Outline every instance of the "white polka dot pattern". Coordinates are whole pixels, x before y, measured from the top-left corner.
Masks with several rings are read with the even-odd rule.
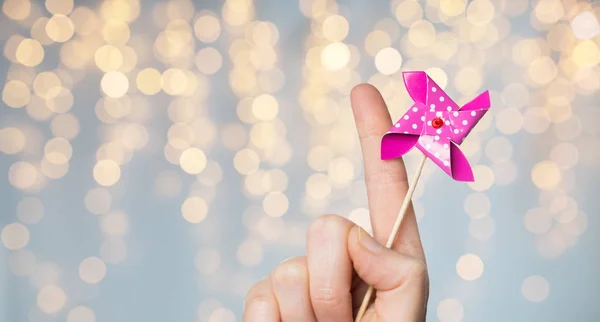
[[[408,72],[426,74],[410,78],[405,78],[405,83],[409,93],[415,102],[391,129],[389,135],[398,134],[419,135],[416,146],[446,172],[454,178],[453,171],[453,164],[451,158],[454,154],[464,158],[458,147],[489,108],[489,94],[485,92],[472,101],[466,104],[461,109],[425,72]],[[466,163],[470,171],[466,157],[461,163]],[[427,84],[415,84],[422,81]],[[422,91],[427,91],[424,96]]]

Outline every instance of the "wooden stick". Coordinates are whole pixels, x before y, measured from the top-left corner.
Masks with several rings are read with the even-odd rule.
[[[428,156],[424,155],[411,182],[408,190],[404,199],[399,213],[392,230],[387,241],[386,246],[389,249],[393,244],[406,212],[409,206],[416,187],[418,181],[420,177],[426,161]],[[371,300],[372,295],[374,290],[373,286],[369,286],[361,304],[361,305],[356,317],[355,322],[360,322]]]

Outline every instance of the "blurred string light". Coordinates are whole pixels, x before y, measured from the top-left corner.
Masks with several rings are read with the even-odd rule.
[[[459,322],[463,320],[464,316],[464,310],[463,306],[459,300],[453,298],[449,298],[441,301],[437,307],[437,315],[438,319],[442,322]]]
[[[484,88],[490,88],[494,109],[481,121],[462,148],[473,165],[476,178],[462,204],[468,219],[468,232],[474,243],[486,243],[495,236],[497,217],[494,190],[530,182],[540,195],[521,215],[524,227],[535,237],[535,249],[545,258],[560,257],[588,229],[587,214],[581,209],[575,173],[579,168],[599,165],[598,108],[580,106],[579,99],[592,97],[600,88],[600,54],[598,8],[593,2],[484,0],[390,1],[389,14],[372,23],[361,40],[351,38],[352,20],[343,6],[328,0],[299,0],[298,7],[309,23],[301,65],[302,82],[298,97],[299,111],[287,108],[295,102],[281,94],[289,76],[282,69],[280,26],[259,19],[253,0],[226,0],[218,12],[203,9],[189,0],[172,0],[156,3],[148,13],[156,34],[141,34],[130,25],[140,17],[143,3],[138,0],[105,0],[92,7],[76,4],[71,0],[6,0],[2,3],[3,25],[3,55],[8,67],[2,86],[2,109],[25,118],[15,122],[8,118],[0,127],[0,152],[5,155],[8,183],[23,194],[15,204],[14,219],[1,228],[1,243],[11,252],[7,263],[14,275],[30,277],[37,293],[36,308],[49,315],[64,311],[68,322],[95,321],[94,309],[70,303],[75,291],[61,281],[62,267],[37,257],[29,241],[35,225],[41,225],[52,209],[36,194],[71,171],[71,162],[79,156],[72,142],[87,125],[74,103],[87,87],[79,86],[87,76],[98,79],[96,90],[101,97],[90,108],[98,120],[100,137],[88,175],[96,184],[84,193],[83,206],[96,217],[102,238],[98,253],[79,259],[78,278],[88,284],[102,283],[112,266],[128,259],[127,237],[131,227],[129,215],[120,209],[123,175],[137,151],[161,145],[160,150],[171,167],[156,174],[153,191],[156,195],[180,202],[181,219],[192,225],[217,225],[210,207],[225,173],[230,166],[241,175],[240,186],[249,203],[241,216],[247,232],[233,254],[243,269],[262,263],[269,244],[303,245],[299,218],[291,214],[296,205],[309,217],[319,215],[335,204],[339,212],[371,231],[358,142],[349,103],[350,89],[363,80],[380,88],[394,119],[411,103],[402,85],[401,70],[425,69],[441,87],[454,92],[459,104],[467,101]],[[225,75],[235,98],[236,120],[219,124],[211,117],[209,106],[218,75]],[[228,260],[222,249],[200,246],[193,262],[201,277],[215,277]],[[485,254],[467,253],[456,259],[456,274],[464,281],[474,281],[485,275]],[[551,283],[542,276],[531,276],[522,281],[522,295],[527,301],[540,302],[549,297]],[[213,298],[199,304],[198,316],[201,321],[235,321],[235,314]],[[439,321],[463,321],[466,312],[459,298],[448,298],[436,304]],[[291,163],[304,162],[310,172],[302,182],[303,193],[299,198],[288,191],[295,174],[286,169]],[[171,123],[166,132],[157,134],[147,121],[155,114],[162,97],[169,98],[164,109]],[[427,209],[420,199],[436,172],[427,168],[413,200],[419,221]],[[541,156],[529,163],[522,161],[519,140],[527,137],[541,143],[530,155]],[[514,19],[525,19],[536,33],[519,36]],[[229,163],[215,159],[211,151],[221,147],[233,154]],[[306,152],[292,146],[292,133],[302,133],[306,140]],[[249,277],[237,272],[235,294],[243,294]],[[494,71],[499,79],[488,85],[485,75]],[[414,152],[405,158],[409,169],[415,163]]]

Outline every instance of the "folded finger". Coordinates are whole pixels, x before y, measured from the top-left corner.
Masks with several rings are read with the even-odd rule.
[[[271,288],[270,280],[266,278],[255,284],[247,294],[245,304],[242,322],[280,322],[280,316],[277,302]]]
[[[285,322],[316,322],[309,296],[309,286],[307,262],[305,257],[296,257],[281,263],[273,272],[270,276],[273,292],[278,303],[281,319]]]
[[[319,322],[341,322],[352,321],[352,301],[351,292],[352,268],[347,249],[347,235],[354,224],[343,217],[331,215],[325,215],[315,220],[309,229],[307,235],[307,257],[309,273],[311,302],[316,317]]]

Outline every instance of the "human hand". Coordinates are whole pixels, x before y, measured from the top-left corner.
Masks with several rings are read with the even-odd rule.
[[[293,258],[282,263],[267,277],[254,285],[246,297],[243,322],[351,322],[356,315],[368,286],[373,285],[375,289],[375,298],[366,311],[362,322],[404,321],[413,322],[425,321],[429,287],[427,268],[412,204],[408,210],[392,248],[388,249],[384,247],[408,188],[406,172],[402,159],[382,161],[380,157],[380,140],[393,124],[380,93],[372,85],[363,84],[354,88],[351,95],[352,106],[363,153],[370,217],[374,238],[350,221],[340,216],[327,215],[317,218],[307,232],[307,255]]]

